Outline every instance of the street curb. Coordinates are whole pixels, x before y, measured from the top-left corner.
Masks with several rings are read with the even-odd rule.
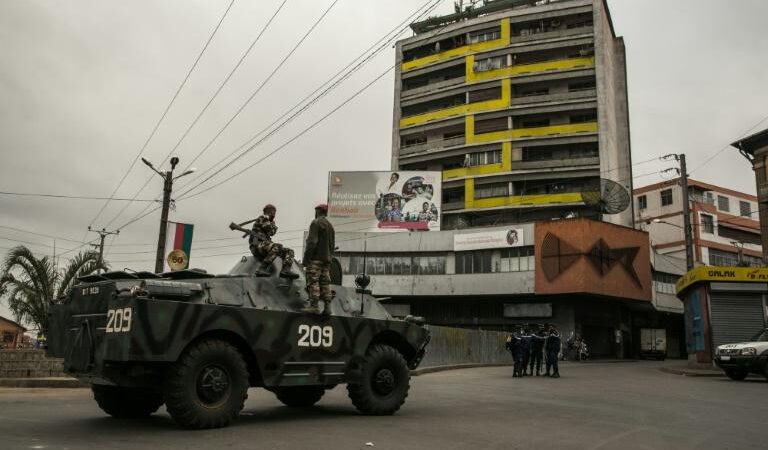
[[[512,363],[466,363],[464,364],[458,364],[438,366],[433,366],[421,368],[410,371],[411,376],[418,376],[426,374],[444,371],[453,370],[486,367],[512,366]]]
[[[91,385],[81,383],[78,379],[62,377],[60,378],[0,378],[0,387],[5,388],[86,388]]]
[[[707,373],[700,370],[695,371],[683,368],[661,367],[663,368],[659,368],[660,371],[671,374],[678,375],[693,377],[725,377],[725,374],[720,372],[712,371],[712,373]]]

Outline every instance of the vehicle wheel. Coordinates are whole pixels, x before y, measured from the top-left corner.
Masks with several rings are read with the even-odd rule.
[[[401,354],[393,348],[387,345],[377,345],[369,348],[362,364],[362,376],[360,384],[352,383],[347,385],[348,394],[354,405],[361,413],[368,415],[390,415],[399,409],[404,402],[408,394],[410,375],[406,362]]]
[[[236,419],[243,407],[249,385],[249,379],[247,367],[239,351],[227,343],[216,340],[203,340],[190,347],[169,370],[166,377],[165,396],[166,408],[173,419],[184,428],[195,429],[215,428],[227,426]]]
[[[296,386],[292,387],[281,387],[273,389],[276,396],[284,405],[291,407],[310,407],[317,403],[323,396],[325,392],[325,388],[321,386]]]
[[[726,370],[725,372],[727,376],[731,379],[736,381],[740,381],[744,380],[747,376],[749,374],[745,371],[731,370]]]
[[[101,409],[108,414],[117,418],[139,418],[146,417],[157,411],[163,403],[163,395],[146,389],[130,388],[95,384],[91,386],[94,398]]]

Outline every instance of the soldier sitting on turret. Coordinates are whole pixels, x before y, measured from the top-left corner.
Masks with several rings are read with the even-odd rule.
[[[272,238],[277,232],[278,227],[275,224],[276,207],[271,204],[267,204],[263,209],[263,214],[254,220],[238,224],[230,223],[230,229],[242,231],[249,235],[249,246],[254,257],[263,259],[261,266],[256,272],[256,276],[270,276],[273,261],[279,256],[283,262],[279,276],[283,278],[296,279],[299,275],[291,271],[294,260],[294,253],[292,249],[285,247],[281,244],[273,242]],[[251,230],[243,228],[243,226],[253,221],[253,226]]]

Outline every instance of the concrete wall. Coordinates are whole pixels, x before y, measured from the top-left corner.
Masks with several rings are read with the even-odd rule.
[[[626,58],[623,39],[615,37],[607,7],[604,0],[594,0],[593,6],[594,16],[596,69],[598,104],[598,121],[601,177],[610,179],[622,185],[630,195],[633,190],[630,141],[628,103],[626,77]],[[631,205],[622,213],[604,216],[603,220],[613,223],[628,226],[633,226],[633,206]]]
[[[0,350],[0,378],[32,378],[55,377],[64,377],[68,375],[63,373],[63,360],[46,358],[44,350]]]
[[[430,326],[431,335],[432,337],[427,349],[425,357],[420,367],[425,367],[458,364],[475,363],[511,363],[511,354],[505,350],[506,333],[501,332]]]

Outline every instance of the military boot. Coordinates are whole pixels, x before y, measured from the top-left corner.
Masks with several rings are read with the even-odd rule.
[[[262,261],[261,265],[257,270],[255,274],[260,277],[267,277],[271,275],[271,263],[263,261]]]
[[[304,306],[301,311],[305,313],[317,314],[321,314],[318,306],[318,301],[316,300],[310,300],[309,304]]]
[[[295,279],[299,278],[299,275],[291,271],[291,267],[286,265],[284,265],[279,274],[280,278]]]

